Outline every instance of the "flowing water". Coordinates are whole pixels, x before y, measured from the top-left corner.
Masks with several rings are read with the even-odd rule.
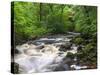
[[[19,72],[22,73],[26,73],[45,72],[60,71],[65,71],[70,69],[70,67],[74,67],[75,69],[81,69],[80,65],[79,68],[77,68],[77,66],[73,64],[69,66],[70,65],[66,64],[67,61],[71,61],[71,59],[68,59],[66,58],[67,53],[70,52],[74,54],[77,53],[77,46],[76,46],[73,44],[70,49],[69,49],[65,51],[61,51],[60,49],[61,45],[63,45],[67,43],[68,44],[69,44],[71,39],[72,39],[73,35],[69,35],[65,36],[61,35],[56,36],[58,35],[54,36],[49,36],[45,38],[41,38],[33,41],[28,41],[27,43],[20,45],[16,46],[16,49],[21,53],[15,54],[14,59],[17,64],[19,64]],[[76,58],[73,60],[77,61],[77,58]],[[65,58],[67,59],[65,60],[64,60]]]

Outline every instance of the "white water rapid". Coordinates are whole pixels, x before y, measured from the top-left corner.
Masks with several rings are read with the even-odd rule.
[[[71,40],[71,39],[67,37],[69,36],[58,36],[56,37],[52,36],[54,37],[41,38],[37,40],[31,42],[31,44],[27,43],[20,45],[16,46],[16,49],[20,52],[19,54],[15,54],[14,59],[17,64],[19,64],[19,72],[22,73],[31,73],[46,72],[51,72],[56,70],[56,68],[61,67],[59,68],[63,68],[63,70],[68,70],[69,68],[67,64],[65,64],[63,59],[65,58],[68,52],[70,52],[74,54],[75,53],[77,53],[77,47],[74,45],[72,45],[71,50],[65,51],[60,51],[59,48],[60,50],[60,45],[62,45]],[[72,65],[71,67],[73,67]]]

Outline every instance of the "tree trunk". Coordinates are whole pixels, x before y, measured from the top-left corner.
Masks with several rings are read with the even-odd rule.
[[[42,19],[42,3],[40,3],[40,22]]]

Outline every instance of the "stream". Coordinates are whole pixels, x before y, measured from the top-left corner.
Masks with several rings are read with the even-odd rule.
[[[21,45],[17,45],[16,48],[17,51],[18,49],[18,53],[16,53],[14,57],[14,61],[18,64],[19,64],[19,73],[28,73],[26,74],[33,73],[49,72],[58,71],[64,71],[71,70],[73,68],[76,70],[78,70],[83,68],[87,68],[87,66],[81,66],[76,64],[77,61],[77,57],[74,57],[74,59],[68,58],[66,56],[68,52],[70,52],[74,54],[77,53],[77,46],[75,44],[71,44],[70,40],[76,35],[78,34],[74,34],[70,33],[67,35],[55,35],[44,37],[42,37],[38,39],[31,41],[29,41]],[[68,62],[74,62],[69,64],[68,63]]]

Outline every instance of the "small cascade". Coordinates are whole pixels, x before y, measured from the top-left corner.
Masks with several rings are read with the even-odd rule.
[[[65,60],[64,60],[68,52],[70,52],[74,54],[77,53],[77,46],[73,45],[75,44],[71,45],[70,50],[69,49],[67,50],[65,46],[68,44],[70,44],[70,42],[71,38],[68,38],[68,34],[67,36],[56,36],[58,37],[54,36],[50,37],[42,38],[32,41],[30,41],[24,44],[16,46],[16,49],[20,52],[19,54],[15,54],[14,59],[17,64],[19,64],[19,72],[22,73],[32,73],[45,72],[49,72],[56,71],[65,70],[65,71],[70,69],[69,65],[65,63]],[[60,50],[61,46],[66,49],[66,51],[62,51]],[[72,65],[70,66],[75,68],[78,67],[74,65],[74,66]]]

